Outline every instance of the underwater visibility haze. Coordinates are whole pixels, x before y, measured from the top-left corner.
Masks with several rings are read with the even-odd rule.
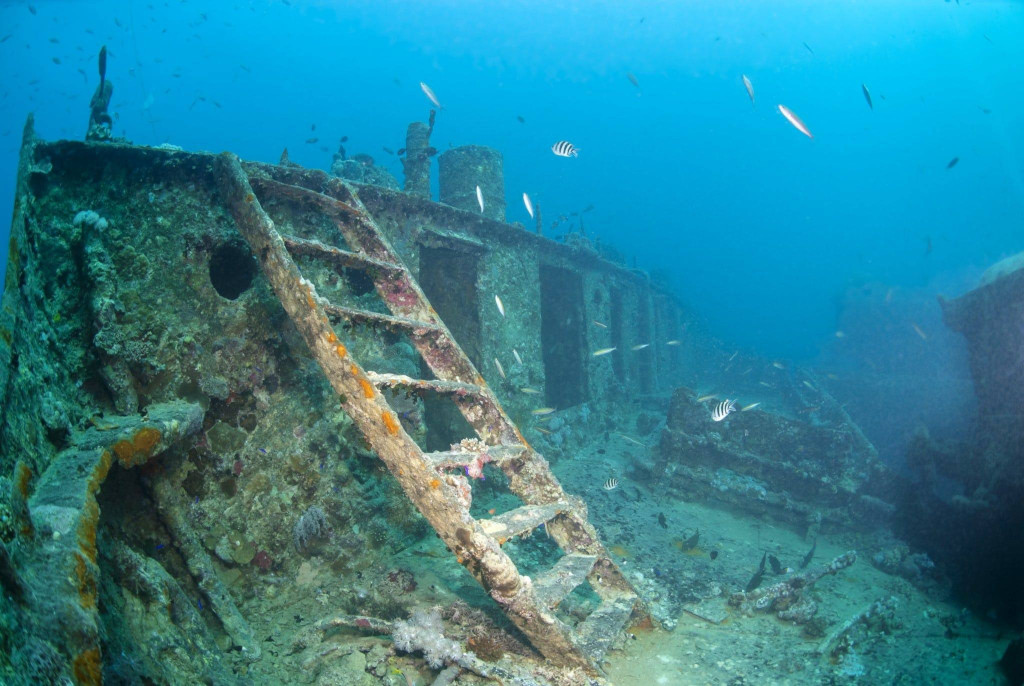
[[[1007,1],[672,2],[54,1],[0,3],[0,206],[5,284],[0,319],[0,681],[13,683],[676,684],[1024,683],[1024,222],[1024,4]]]

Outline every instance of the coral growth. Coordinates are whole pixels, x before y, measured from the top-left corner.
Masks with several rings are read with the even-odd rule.
[[[466,657],[466,653],[458,643],[444,636],[444,630],[439,610],[435,608],[427,611],[421,609],[415,610],[409,620],[395,622],[392,629],[392,635],[397,648],[405,652],[422,651],[428,664],[435,669],[454,662],[458,662]]]
[[[311,542],[324,536],[328,531],[328,525],[326,516],[322,509],[316,506],[311,506],[297,521],[293,529],[293,538],[296,548],[301,551],[305,551],[307,547]]]

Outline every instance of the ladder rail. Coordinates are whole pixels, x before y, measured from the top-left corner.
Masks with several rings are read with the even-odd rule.
[[[460,502],[456,488],[462,476],[443,476],[433,470],[418,446],[404,430],[384,396],[377,391],[357,361],[348,356],[346,346],[337,338],[311,284],[301,276],[274,224],[260,204],[236,155],[225,153],[218,158],[218,181],[223,198],[244,237],[249,243],[281,303],[341,399],[342,406],[409,497],[461,563],[504,609],[512,621],[548,659],[558,664],[594,671],[586,656],[582,654],[563,623],[543,607],[535,596],[530,579],[519,574],[516,565]]]

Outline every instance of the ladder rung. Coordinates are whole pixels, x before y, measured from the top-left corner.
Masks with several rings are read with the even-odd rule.
[[[442,451],[425,453],[424,458],[436,469],[442,469],[461,468],[467,465],[476,458],[479,453],[464,451]],[[490,457],[492,463],[499,463],[504,460],[517,457],[525,450],[525,446],[488,446],[486,452]]]
[[[549,608],[554,608],[564,598],[584,581],[596,562],[598,556],[576,553],[568,553],[561,558],[551,569],[538,577],[534,578],[534,588],[536,597],[541,604]]]
[[[487,534],[497,539],[505,539],[528,532],[549,521],[562,512],[569,510],[568,503],[553,503],[544,505],[528,505],[517,508],[490,519],[479,520],[479,524]]]
[[[428,333],[442,333],[442,328],[437,325],[409,318],[344,307],[326,302],[323,306],[326,313],[332,317],[346,320],[353,323],[363,323],[384,326],[393,331],[415,335],[424,335]]]
[[[456,381],[415,379],[410,376],[384,373],[367,372],[367,378],[374,384],[380,388],[404,388],[414,390],[427,390],[444,395],[477,396],[483,394],[483,388],[479,386]]]
[[[607,599],[576,628],[577,642],[583,653],[591,657],[592,662],[599,662],[622,631],[632,614],[637,596],[623,595],[616,598]]]
[[[314,240],[300,238],[282,234],[282,239],[291,254],[320,258],[330,262],[336,266],[341,267],[366,270],[377,269],[393,273],[404,271],[404,267],[372,258],[362,254],[345,250]]]

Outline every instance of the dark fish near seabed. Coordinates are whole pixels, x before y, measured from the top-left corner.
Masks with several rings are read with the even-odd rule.
[[[694,533],[694,534],[684,541],[682,545],[682,550],[688,550],[692,549],[696,547],[698,543],[700,534],[698,528]]]
[[[771,567],[773,574],[777,575],[782,574],[784,570],[779,560],[773,555],[768,555],[768,561]]]
[[[873,104],[871,96],[869,91],[866,85],[862,83],[862,91],[865,98],[869,107],[869,108],[873,110]]]
[[[816,550],[816,540],[815,540],[810,550],[804,557],[800,565],[800,569],[804,569],[809,565],[813,558],[814,554]]]
[[[764,575],[767,553],[765,553],[760,563],[758,570],[750,579],[744,589],[745,592],[750,592],[756,589],[760,584]]]
[[[959,161],[959,157],[954,157],[947,165],[947,170],[951,169],[956,166]]]
[[[663,513],[658,513],[658,522],[661,527],[667,529],[668,527],[666,518]]]

